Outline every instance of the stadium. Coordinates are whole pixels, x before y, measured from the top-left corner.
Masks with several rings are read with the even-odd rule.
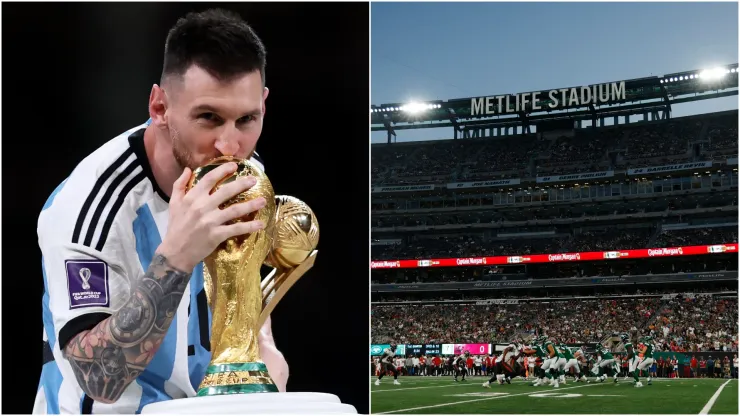
[[[387,132],[387,143],[372,144],[371,382],[372,413],[738,413],[738,209],[738,110],[672,118],[673,105],[737,95],[738,64],[604,83],[517,94],[371,106],[372,131]],[[449,139],[420,142],[395,142],[399,130],[449,127],[454,132]],[[568,367],[545,368],[553,357],[568,356]]]

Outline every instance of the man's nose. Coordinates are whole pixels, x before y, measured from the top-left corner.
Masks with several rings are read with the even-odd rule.
[[[216,148],[222,155],[227,156],[232,156],[236,155],[239,151],[240,147],[238,137],[238,133],[235,129],[231,129],[227,128],[216,140],[214,144]]]

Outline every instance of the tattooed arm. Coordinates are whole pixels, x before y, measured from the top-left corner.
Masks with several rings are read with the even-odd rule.
[[[113,403],[119,399],[126,388],[147,366],[157,351],[170,326],[189,280],[190,274],[174,268],[164,256],[156,253],[146,273],[132,288],[131,297],[119,310],[90,330],[81,332],[72,338],[64,349],[63,354],[70,363],[80,386],[88,396],[98,402]]]

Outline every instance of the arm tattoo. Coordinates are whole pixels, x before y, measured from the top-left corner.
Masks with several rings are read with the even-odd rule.
[[[142,279],[132,288],[131,297],[119,310],[89,331],[84,331],[72,338],[64,350],[64,356],[69,360],[81,388],[94,400],[107,403],[112,403],[118,400],[127,386],[145,369],[158,349],[170,326],[191,275],[171,267],[164,256],[157,254]]]

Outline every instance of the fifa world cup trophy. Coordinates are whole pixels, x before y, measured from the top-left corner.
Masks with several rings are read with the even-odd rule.
[[[203,176],[223,163],[237,162],[237,171],[219,181],[212,191],[241,177],[252,176],[257,179],[257,184],[223,204],[220,209],[263,196],[267,202],[266,206],[244,218],[235,219],[234,222],[260,220],[265,224],[265,228],[254,233],[233,237],[220,244],[204,261],[204,285],[212,314],[211,337],[211,360],[197,392],[197,397],[147,405],[146,413],[273,413],[357,413],[353,406],[342,404],[336,396],[320,393],[279,393],[260,357],[258,337],[262,325],[284,295],[314,264],[319,236],[319,225],[310,207],[299,199],[289,196],[276,196],[269,180],[263,171],[249,160],[220,157],[195,170],[188,185],[188,190],[195,186]],[[259,272],[263,263],[275,269],[263,280]]]

